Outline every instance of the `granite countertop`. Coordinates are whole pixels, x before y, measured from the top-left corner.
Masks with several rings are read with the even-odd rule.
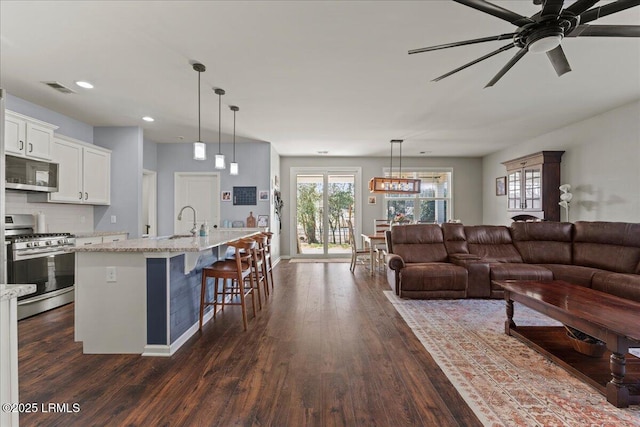
[[[16,298],[36,292],[36,284],[14,284],[8,285],[0,285],[0,301]]]
[[[97,237],[115,235],[125,234],[128,235],[128,231],[94,231],[90,232],[81,232],[73,233],[76,238],[80,238]]]
[[[170,238],[171,236],[131,239],[115,242],[98,244],[69,248],[68,251],[83,252],[198,252],[213,248],[237,239],[245,237],[262,231],[258,228],[241,230],[233,229],[219,229],[210,232],[209,236],[201,237],[194,237],[188,236],[184,237]]]

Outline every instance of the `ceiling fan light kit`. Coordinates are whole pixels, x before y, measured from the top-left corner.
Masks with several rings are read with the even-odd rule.
[[[369,190],[371,193],[384,194],[415,194],[420,193],[421,179],[402,178],[401,163],[402,165],[402,146],[403,140],[394,140],[396,139],[390,141],[391,145],[390,166],[390,173],[388,177],[374,177],[369,180]],[[393,148],[394,144],[400,145],[399,168],[398,177],[393,177]]]
[[[494,86],[527,52],[546,53],[557,75],[560,76],[572,70],[560,44],[564,38],[587,37],[640,37],[640,25],[588,25],[587,23],[608,15],[640,5],[640,0],[618,0],[599,7],[592,7],[601,0],[576,0],[564,9],[565,0],[533,0],[534,4],[542,5],[541,11],[529,17],[524,16],[484,0],[453,0],[456,2],[509,22],[518,27],[516,32],[410,50],[408,54],[413,54],[484,42],[511,39],[511,43],[432,80],[438,81],[513,47],[520,49],[485,87]]]

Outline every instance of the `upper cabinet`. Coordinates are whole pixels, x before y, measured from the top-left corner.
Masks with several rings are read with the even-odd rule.
[[[5,152],[9,154],[43,160],[51,160],[51,149],[54,131],[59,127],[16,113],[7,110],[5,117]]]
[[[560,200],[560,162],[564,151],[543,151],[504,162],[507,172],[507,186],[508,210],[515,215],[527,215],[541,219],[552,221],[560,221],[560,208],[558,204]]]
[[[52,146],[52,161],[59,163],[58,192],[50,193],[49,198],[50,202],[104,205],[110,204],[110,168],[111,154],[109,150],[66,137],[55,135]]]

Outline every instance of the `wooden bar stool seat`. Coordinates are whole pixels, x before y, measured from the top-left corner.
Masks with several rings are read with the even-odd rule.
[[[213,305],[213,315],[215,320],[218,304],[223,311],[225,305],[241,305],[244,330],[247,331],[246,297],[251,295],[254,318],[257,314],[255,304],[253,264],[252,259],[257,242],[250,240],[236,240],[227,244],[235,249],[235,255],[233,259],[226,259],[218,261],[202,270],[200,305],[199,330],[202,329],[203,316],[205,307]],[[205,301],[208,278],[215,278],[213,300]],[[245,286],[246,279],[250,280],[249,285]],[[218,285],[221,278],[222,286]]]

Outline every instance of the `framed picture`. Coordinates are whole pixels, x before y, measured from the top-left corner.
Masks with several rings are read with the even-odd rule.
[[[502,176],[504,177],[500,177],[496,178],[496,196],[502,196],[506,195],[506,176]]]
[[[372,204],[372,205],[376,204],[376,196],[368,196],[368,204]]]
[[[237,187],[233,187],[233,197],[232,195],[234,205],[257,205],[256,201],[257,193],[255,186],[251,187],[247,186],[239,186]]]
[[[262,201],[268,201],[269,199],[269,191],[267,190],[260,190],[259,193],[259,200]]]
[[[269,225],[269,216],[267,215],[258,215],[257,223],[257,227],[268,227]]]
[[[231,192],[229,191],[222,191],[221,194],[221,200],[224,201],[231,201]]]

